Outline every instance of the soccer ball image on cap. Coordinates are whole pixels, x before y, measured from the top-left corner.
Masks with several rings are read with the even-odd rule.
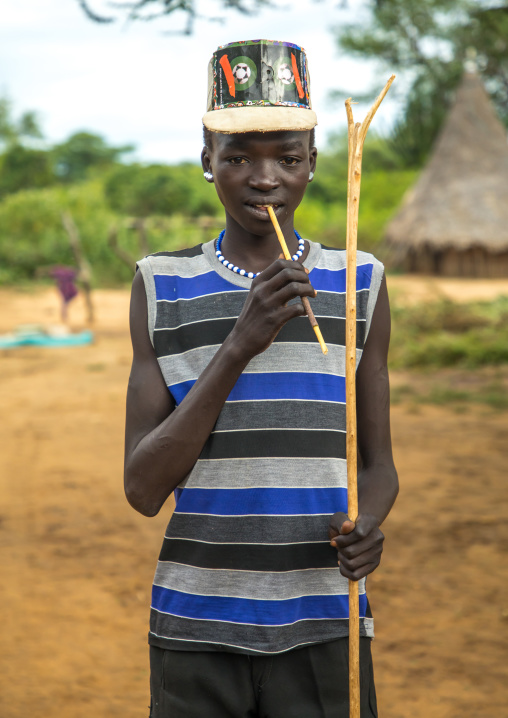
[[[251,75],[251,69],[247,64],[243,63],[239,63],[234,66],[232,71],[235,83],[241,85],[245,84],[248,82]]]
[[[291,67],[286,63],[280,65],[278,69],[278,78],[283,84],[288,85],[294,83],[294,76]]]

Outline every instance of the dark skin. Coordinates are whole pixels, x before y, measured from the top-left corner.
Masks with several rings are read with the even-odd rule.
[[[233,329],[180,405],[176,408],[162,376],[147,330],[147,304],[142,276],[138,273],[133,281],[130,318],[133,353],[133,363],[128,386],[125,457],[125,491],[131,506],[146,516],[156,515],[174,489],[193,468],[227,398],[239,377],[251,359],[268,348],[286,321],[305,313],[301,303],[287,304],[294,297],[312,297],[316,294],[301,263],[280,259],[280,247],[265,206],[272,203],[291,253],[298,248],[292,220],[316,165],[317,150],[309,145],[309,132],[278,132],[274,133],[215,134],[210,147],[205,147],[202,154],[203,169],[212,173],[216,190],[225,208],[226,230],[222,246],[223,255],[239,266],[260,274],[253,281],[242,311]],[[389,389],[386,363],[390,329],[390,317],[386,285],[383,280],[368,337],[357,374],[358,448],[363,463],[358,477],[359,515],[355,524],[343,513],[332,515],[329,537],[337,550],[341,573],[354,581],[364,577],[379,565],[384,537],[379,528],[392,506],[398,491],[397,475],[393,464],[389,423]]]

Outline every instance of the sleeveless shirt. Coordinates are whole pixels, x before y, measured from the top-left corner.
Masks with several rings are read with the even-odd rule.
[[[220,650],[254,654],[282,652],[303,645],[328,641],[348,635],[348,581],[339,572],[336,549],[329,545],[328,526],[332,513],[347,510],[347,485],[345,424],[345,252],[312,242],[305,263],[318,297],[310,300],[329,351],[323,356],[307,317],[297,317],[285,324],[268,350],[253,358],[236,382],[193,469],[174,491],[176,506],[165,535],[153,583],[149,639],[150,644],[178,650]],[[232,329],[242,309],[252,280],[231,272],[217,260],[213,241],[190,249],[149,255],[138,262],[147,293],[149,333],[163,376],[177,408]],[[361,358],[383,274],[383,265],[370,254],[357,252],[357,367]],[[373,637],[373,625],[363,580],[359,582],[361,635]]]

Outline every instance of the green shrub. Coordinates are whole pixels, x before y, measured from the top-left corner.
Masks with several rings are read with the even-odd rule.
[[[410,307],[392,303],[392,336],[390,350],[390,363],[393,368],[414,368],[459,366],[470,368],[508,363],[508,297],[502,296],[490,302],[454,303],[448,300],[421,304]]]
[[[184,163],[175,166],[157,165],[142,166],[138,165],[118,165],[108,176],[105,183],[105,196],[111,207],[119,213],[141,217],[147,217],[153,215],[173,215],[177,213],[193,217],[204,215],[213,215],[221,211],[221,205],[213,188],[204,181],[202,170],[198,165]]]
[[[108,237],[111,227],[117,227],[119,244],[134,258],[138,258],[141,253],[137,231],[129,229],[130,219],[113,211],[105,201],[101,179],[85,183],[54,187],[42,190],[28,190],[9,195],[0,204],[0,284],[33,279],[39,267],[57,264],[74,265],[74,259],[62,221],[62,212],[69,211],[79,231],[85,255],[92,266],[95,283],[108,285],[131,281],[134,271],[134,266],[130,269],[118,259],[108,244]],[[210,239],[217,233],[215,226],[207,230],[179,214],[171,217],[151,217],[147,222],[149,251],[174,250]]]

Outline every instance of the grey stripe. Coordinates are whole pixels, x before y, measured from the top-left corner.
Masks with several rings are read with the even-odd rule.
[[[143,278],[147,300],[147,314],[148,328],[150,340],[153,346],[153,333],[156,321],[157,311],[156,292],[152,266],[150,257],[146,257],[137,262],[137,266],[141,272]]]
[[[234,291],[215,294],[183,301],[179,300],[172,302],[159,301],[158,305],[157,328],[175,328],[183,324],[209,320],[214,320],[219,318],[238,317],[244,305],[247,293],[235,289]]]
[[[169,562],[158,562],[154,580],[154,584],[168,589],[191,594],[240,598],[259,600],[283,600],[316,595],[347,595],[349,588],[348,580],[340,572],[339,568],[310,569],[276,573],[253,571],[236,571],[224,569],[205,569]],[[359,584],[359,594],[365,594],[365,578]]]
[[[214,240],[202,245],[203,254],[207,259],[210,267],[226,280],[240,287],[249,289],[253,280],[235,273],[228,269],[219,262],[215,254],[215,247]],[[309,244],[309,252],[306,259],[303,264],[310,271],[314,268],[321,254],[321,245],[310,241],[306,240]]]
[[[290,342],[284,343],[271,343],[269,348],[261,354],[254,357],[247,366],[243,373],[296,372],[323,373],[344,376],[345,368],[345,347],[338,345],[328,345],[328,355],[323,355],[317,342],[307,344]],[[196,379],[208,365],[219,349],[219,345],[211,345],[197,348],[184,353],[158,357],[159,364],[166,381],[170,385]],[[357,348],[356,353],[358,365],[362,355],[362,350]]]
[[[346,250],[340,250],[321,248],[321,252],[316,267],[320,269],[328,269],[334,271],[346,268],[347,264],[347,255]],[[357,250],[357,267],[377,262],[373,254]]]
[[[318,429],[340,428],[344,426],[346,408],[344,404],[328,402],[289,400],[265,400],[267,401],[227,402],[224,406],[220,414],[215,427],[216,430],[228,430],[250,428],[304,428],[312,427]]]
[[[202,245],[202,253],[193,257],[176,256],[170,257],[161,255],[157,256],[152,255],[148,258],[153,262],[154,272],[158,274],[175,274],[182,277],[192,277],[214,271],[235,285],[249,289],[253,280],[233,273],[222,265],[216,258],[213,240]],[[326,250],[318,243],[307,240],[309,247],[309,254],[303,265],[310,270],[315,267],[320,269],[339,270],[345,268],[347,259],[346,250]],[[374,265],[381,264],[373,255],[362,251],[357,251],[357,266],[373,263]]]
[[[172,538],[191,539],[205,542],[218,542],[242,544],[284,544],[291,543],[297,540],[303,543],[325,541],[328,537],[328,527],[331,515],[305,516],[247,516],[240,519],[236,517],[225,517],[205,515],[185,515],[174,513],[171,518],[166,533],[166,538]]]
[[[179,486],[179,488],[236,488],[240,489],[260,487],[265,488],[310,488],[347,487],[346,459],[316,459],[260,458],[255,460],[235,459],[213,460],[208,459],[198,460],[192,471]]]
[[[205,274],[210,272],[210,266],[207,260],[202,253],[193,257],[175,256],[171,257],[167,256],[151,256],[150,258],[153,264],[154,273],[159,274],[174,275],[185,278],[189,278]]]
[[[366,328],[365,341],[366,341],[370,327],[379,291],[384,272],[384,268],[383,264],[373,257],[373,264],[374,262],[373,270],[366,315],[367,321]]]
[[[152,608],[150,620],[150,643],[155,643],[159,637],[161,647],[171,648],[171,640],[165,641],[164,636],[171,636],[175,639],[203,645],[202,650],[206,650],[204,644],[208,643],[217,646],[253,653],[277,653],[286,651],[299,646],[328,641],[348,636],[349,624],[348,619],[306,620],[284,626],[255,626],[225,622],[187,619],[160,613]],[[373,637],[373,619],[360,619],[360,636]]]

